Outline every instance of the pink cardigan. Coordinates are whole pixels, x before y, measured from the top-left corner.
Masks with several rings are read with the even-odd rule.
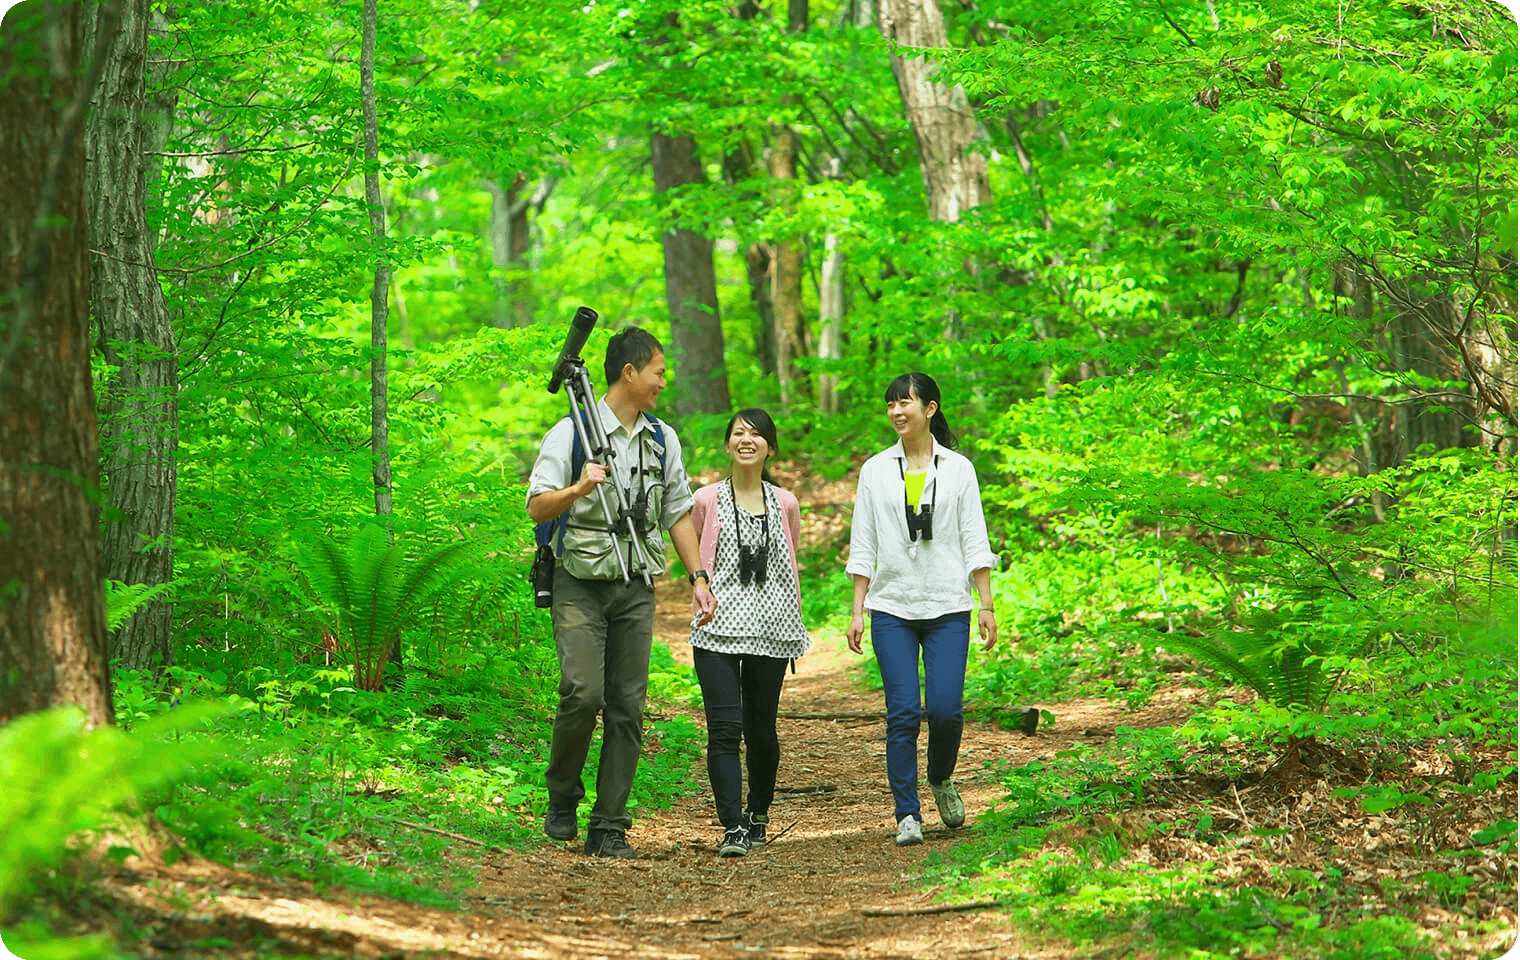
[[[692,511],[693,521],[699,533],[699,559],[703,568],[710,571],[715,563],[715,559],[720,521],[719,512],[716,508],[719,489],[726,480],[704,486],[695,492]],[[773,485],[785,521],[783,527],[790,550],[790,557],[794,572],[794,582],[801,582],[797,571],[796,553],[800,536],[800,509],[797,499],[789,491]],[[800,584],[797,591],[800,610]]]

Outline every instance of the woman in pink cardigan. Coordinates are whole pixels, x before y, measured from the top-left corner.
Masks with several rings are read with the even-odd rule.
[[[699,555],[703,568],[691,576],[706,576],[718,606],[711,620],[699,624],[694,612],[691,641],[708,727],[707,767],[718,815],[725,830],[718,853],[726,857],[745,855],[752,845],[764,843],[780,757],[775,720],[786,664],[806,651],[810,642],[801,618],[796,556],[800,525],[799,503],[791,493],[771,483],[765,464],[778,448],[775,423],[764,410],[749,407],[733,416],[726,429],[726,449],[731,461],[730,477],[696,491],[692,517],[699,533]],[[749,785],[748,805],[741,806],[743,783],[739,759],[740,738],[745,743]]]

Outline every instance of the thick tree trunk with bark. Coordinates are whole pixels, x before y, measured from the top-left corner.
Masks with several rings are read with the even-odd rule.
[[[392,513],[392,481],[388,442],[387,353],[388,298],[390,270],[384,246],[386,235],[385,211],[379,185],[378,125],[374,83],[374,53],[377,25],[377,0],[365,0],[361,48],[361,94],[364,123],[366,170],[364,178],[366,201],[376,257],[372,290],[371,343],[371,440],[373,463],[372,474],[376,515],[387,517]]]
[[[675,413],[718,413],[730,410],[730,396],[724,361],[724,348],[717,296],[712,241],[703,235],[673,222],[662,238],[667,306],[671,317],[670,355],[676,379]],[[657,193],[706,180],[692,138],[654,132],[651,137],[651,164]]]
[[[36,2],[8,10],[0,36],[0,138],[8,158],[0,169],[0,353],[0,597],[0,725],[22,714],[66,703],[79,704],[93,726],[113,720],[99,544],[98,455],[88,321],[89,280],[83,122],[98,60],[83,46],[79,3]],[[100,30],[109,39],[116,28],[113,17]]]
[[[92,255],[90,281],[96,347],[117,372],[105,382],[99,408],[101,450],[108,502],[101,546],[106,578],[132,584],[163,584],[173,579],[173,545],[177,450],[178,354],[170,313],[154,268],[153,244],[146,216],[146,165],[145,98],[147,42],[152,14],[148,0],[120,0],[120,28],[107,52],[85,129],[86,177]],[[111,639],[111,657],[127,668],[157,670],[173,662],[170,603],[157,599],[137,611]],[[108,15],[99,5],[83,7],[85,46],[92,49]]]
[[[892,57],[891,66],[918,146],[921,168],[933,221],[957,222],[963,212],[990,200],[986,157],[970,148],[983,137],[962,87],[940,84],[933,79],[938,67],[925,56],[903,56],[901,51]],[[945,48],[948,42],[937,0],[881,0],[878,24],[883,35],[903,48],[930,50]]]

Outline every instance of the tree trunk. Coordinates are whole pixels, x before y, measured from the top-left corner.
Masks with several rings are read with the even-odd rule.
[[[924,56],[904,57],[900,51],[892,56],[891,65],[918,147],[921,169],[933,221],[957,222],[963,212],[991,199],[985,155],[970,148],[983,137],[962,87],[948,87],[933,80],[937,67]],[[944,25],[936,0],[883,0],[880,6],[880,30],[887,39],[906,49],[942,49],[948,45]]]
[[[528,212],[535,198],[521,196],[527,179],[520,174],[500,183],[487,181],[486,186],[492,197],[491,232],[495,295],[492,324],[500,329],[532,324],[532,313],[527,282],[520,277],[509,277],[508,273],[524,270],[529,244]]]
[[[108,505],[101,544],[105,578],[132,584],[164,584],[173,579],[173,547],[177,449],[178,354],[170,314],[154,268],[153,246],[146,216],[145,66],[151,11],[147,0],[120,0],[120,28],[108,50],[85,129],[86,176],[91,244],[91,300],[98,350],[117,371],[105,382],[100,402],[100,437]],[[159,670],[173,662],[170,603],[157,599],[137,611],[111,639],[111,657],[128,669]],[[97,5],[83,8],[85,44],[92,49],[108,15]]]
[[[770,273],[771,255],[767,245],[755,241],[744,248],[747,284],[755,318],[750,327],[756,361],[762,372],[772,376],[776,375],[776,358],[774,314]],[[753,166],[752,153],[747,142],[743,142],[723,156],[723,169],[726,182],[731,186],[737,186],[749,179]]]
[[[762,371],[773,376],[777,375],[777,355],[775,313],[772,297],[771,267],[772,261],[770,250],[766,244],[756,242],[749,245],[745,251],[745,266],[751,301],[756,313],[757,321],[753,328],[753,336],[756,360]]]
[[[390,270],[385,246],[386,230],[385,213],[379,185],[378,125],[374,83],[374,53],[377,25],[377,0],[365,0],[361,54],[361,96],[363,109],[366,165],[364,180],[366,201],[376,258],[371,298],[371,395],[372,399],[371,438],[373,465],[372,474],[376,515],[388,518],[392,512],[391,470],[388,448],[387,358],[388,293]]]
[[[843,326],[845,315],[845,258],[839,248],[838,237],[831,232],[824,237],[824,257],[819,278],[820,328],[817,356],[822,361],[839,360],[843,354]],[[817,375],[818,400],[820,412],[831,416],[838,412],[837,375],[823,368]]]
[[[776,367],[781,400],[784,405],[793,399],[793,384],[798,378],[796,361],[805,351],[807,327],[802,308],[803,243],[801,236],[779,237],[774,248],[772,262],[773,299],[775,320]],[[786,196],[794,196],[800,143],[795,131],[785,124],[773,124],[774,137],[769,158],[769,171],[772,179],[778,181]],[[808,23],[808,0],[788,0],[788,30],[792,33],[805,33]],[[790,105],[796,98],[788,94],[782,98],[783,106]]]
[[[671,359],[677,380],[674,408],[676,413],[720,413],[730,410],[730,397],[724,362],[724,350],[716,287],[712,240],[694,231],[672,222],[662,238],[667,306],[671,317]],[[706,180],[692,138],[655,132],[651,136],[651,164],[657,193]]]
[[[79,3],[35,2],[8,10],[0,35],[0,141],[8,158],[0,171],[0,289],[7,292],[0,305],[0,589],[0,725],[26,713],[65,703],[80,705],[91,726],[113,722],[99,539],[98,450],[90,358],[88,307],[89,280],[83,118],[102,58],[84,53]],[[108,42],[116,33],[115,10],[108,7],[98,34]]]
[[[802,351],[798,332],[804,325],[801,300],[802,290],[803,247],[798,238],[782,238],[775,243],[771,260],[772,300],[774,315],[774,338],[776,353],[776,370],[782,404],[792,401],[792,383],[797,379],[796,360]],[[773,180],[786,182],[785,188],[789,191],[796,178],[796,161],[798,142],[795,132],[782,123],[774,127],[774,137],[769,156],[769,171]]]

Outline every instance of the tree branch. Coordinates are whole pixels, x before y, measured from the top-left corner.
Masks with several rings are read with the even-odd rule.
[[[1183,28],[1174,21],[1169,14],[1164,5],[1158,0],[1157,6],[1163,17],[1169,25],[1173,27],[1186,41],[1189,46],[1197,47],[1198,45]]]

